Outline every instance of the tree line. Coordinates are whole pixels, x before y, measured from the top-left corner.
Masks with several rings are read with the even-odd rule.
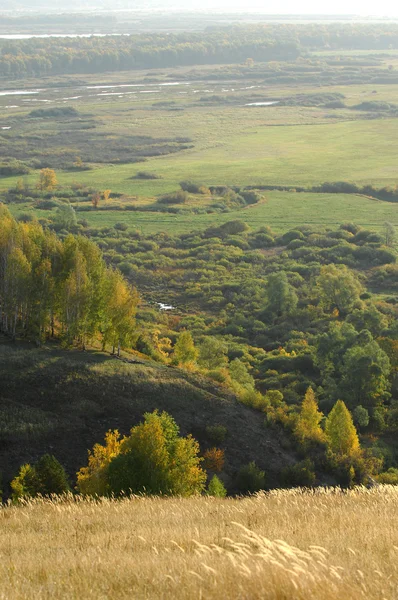
[[[126,36],[110,36],[102,38],[71,38],[15,40],[0,40],[0,77],[17,77],[100,72],[169,67],[200,64],[242,63],[249,59],[260,62],[275,61],[292,61],[310,49],[389,49],[398,47],[398,25],[391,23],[383,25],[338,24],[324,25],[266,24],[251,26],[209,29],[204,32],[171,34],[145,34]]]
[[[115,350],[129,343],[135,329],[134,319],[139,296],[117,269],[107,266],[97,245],[88,239],[80,236],[69,235],[61,241],[55,233],[43,228],[38,222],[24,223],[15,221],[7,209],[0,203],[0,331],[14,338],[18,335],[23,335],[40,343],[49,336],[58,336],[67,343],[77,342],[84,348],[87,342],[95,338],[100,339],[103,347],[110,346]]]
[[[144,421],[134,426],[127,436],[122,437],[118,430],[109,430],[105,435],[104,445],[97,443],[88,452],[88,463],[77,472],[76,490],[80,495],[121,497],[129,494],[179,496],[186,497],[203,493],[214,496],[225,497],[227,490],[216,473],[223,470],[224,460],[224,450],[215,447],[207,451],[201,456],[199,443],[190,435],[182,437],[177,423],[168,413],[155,411],[144,415]],[[337,401],[326,419],[320,410],[312,388],[308,388],[299,411],[295,415],[291,425],[291,432],[301,453],[305,453],[306,459],[284,469],[281,480],[285,487],[299,486],[312,487],[317,481],[316,471],[327,468],[344,487],[366,482],[382,463],[361,449],[359,438],[350,413],[343,401]],[[34,464],[24,464],[11,482],[12,497],[14,501],[39,495],[63,494],[71,491],[68,477],[64,469],[54,456],[44,455]],[[266,476],[253,461],[241,467],[230,486],[230,491],[237,493],[252,493],[266,488]]]

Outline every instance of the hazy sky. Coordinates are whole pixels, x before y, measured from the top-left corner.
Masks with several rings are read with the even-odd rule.
[[[256,12],[264,14],[320,14],[374,16],[389,16],[398,17],[398,0],[329,0],[325,1],[305,0],[237,0],[0,0],[0,8],[17,7],[22,10],[27,9],[33,10],[46,6],[51,12],[61,9],[65,11],[97,7],[103,10],[126,8],[139,11],[164,10],[192,11],[219,12]]]
[[[224,8],[227,11],[235,8],[249,12],[256,11],[271,14],[356,14],[366,16],[370,15],[387,16],[398,16],[398,2],[391,0],[378,0],[374,1],[366,0],[337,0],[331,1],[299,0],[282,0],[270,2],[269,0],[205,0],[201,2],[197,0],[191,0],[191,2],[185,5],[186,9],[190,5],[201,6],[207,8],[212,7],[218,9]],[[183,4],[178,0],[169,0],[170,5]],[[167,0],[161,0],[161,4],[168,4]]]

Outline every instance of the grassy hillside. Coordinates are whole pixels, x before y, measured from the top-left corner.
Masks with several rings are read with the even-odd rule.
[[[71,476],[87,461],[87,451],[94,443],[103,441],[104,433],[109,429],[118,429],[124,434],[142,418],[143,413],[156,409],[165,410],[175,418],[183,434],[191,433],[200,441],[202,450],[215,445],[206,433],[206,426],[218,424],[226,426],[228,433],[224,446],[226,458],[226,483],[231,484],[238,468],[254,459],[267,473],[267,483],[271,486],[276,482],[281,469],[294,461],[294,455],[285,449],[287,441],[282,432],[273,431],[264,427],[264,416],[240,404],[232,394],[209,379],[174,368],[140,360],[140,364],[128,364],[101,352],[62,351],[58,346],[39,349],[32,347],[22,348],[3,341],[0,346],[0,461],[4,482],[9,481],[23,462],[34,461],[45,452],[51,452],[63,463]]]
[[[103,500],[99,502],[83,500],[31,502],[23,506],[2,508],[0,512],[3,542],[0,547],[0,575],[3,597],[15,600],[34,598],[53,599],[144,598],[209,599],[230,598],[315,600],[392,600],[397,597],[397,558],[398,494],[395,486],[383,486],[372,490],[358,489],[346,492],[335,490],[277,492],[244,499],[193,498],[189,499],[132,498],[119,501]]]

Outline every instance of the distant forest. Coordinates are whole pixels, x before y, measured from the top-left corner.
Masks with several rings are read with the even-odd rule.
[[[371,24],[367,25],[273,24],[212,29],[200,33],[178,34],[145,34],[130,36],[111,36],[104,38],[77,38],[13,40],[0,40],[0,77],[6,78],[66,74],[84,74],[115,71],[209,64],[241,63],[249,59],[259,62],[276,61],[292,61],[312,50],[328,49],[335,50],[363,49],[372,50],[386,50],[398,48],[398,23],[381,25]]]

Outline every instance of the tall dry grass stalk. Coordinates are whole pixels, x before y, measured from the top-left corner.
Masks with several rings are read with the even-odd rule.
[[[398,599],[398,487],[381,486],[370,490],[360,488],[345,492],[335,489],[277,491],[242,499],[218,499],[202,497],[190,499],[166,498],[134,498],[115,501],[109,499],[91,500],[70,497],[31,501],[19,506],[10,506],[0,509],[0,599],[106,599],[110,598],[231,599],[325,600]]]

